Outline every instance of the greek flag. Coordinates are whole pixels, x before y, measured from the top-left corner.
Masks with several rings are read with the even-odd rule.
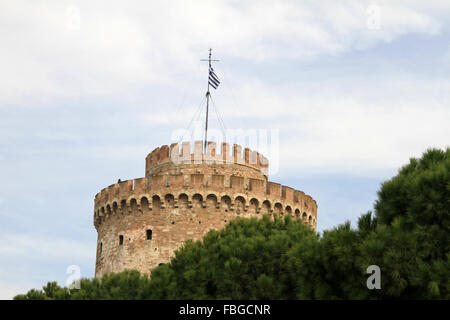
[[[220,82],[217,76],[214,72],[213,68],[211,67],[209,71],[209,83],[215,90],[219,86]]]

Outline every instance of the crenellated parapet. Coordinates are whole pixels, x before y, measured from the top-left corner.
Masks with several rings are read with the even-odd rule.
[[[317,221],[317,205],[314,199],[303,192],[268,180],[268,160],[257,152],[237,145],[222,144],[220,153],[216,152],[216,144],[210,141],[205,153],[202,147],[202,142],[196,141],[192,153],[190,144],[186,142],[163,146],[152,151],[146,158],[146,175],[142,178],[119,182],[103,189],[95,196],[94,217],[94,224],[98,234],[96,269],[96,278],[110,272],[118,272],[128,269],[135,269],[146,274],[154,267],[167,262],[173,257],[175,251],[188,239],[198,240],[211,229],[221,230],[230,220],[241,217],[260,217],[265,214],[273,214],[279,216],[289,215],[295,219],[299,219],[316,231]]]
[[[94,224],[97,229],[101,224],[102,218],[109,214],[114,214],[119,208],[121,213],[129,212],[133,204],[138,208],[145,206],[144,210],[153,211],[153,199],[157,202],[159,208],[165,208],[167,199],[173,202],[176,208],[181,195],[186,196],[190,200],[195,194],[200,195],[206,200],[210,196],[216,196],[217,206],[221,207],[221,201],[230,198],[230,210],[233,210],[236,198],[240,198],[244,205],[244,212],[253,199],[256,204],[256,211],[260,213],[263,203],[265,203],[264,213],[271,213],[275,211],[281,215],[285,213],[291,213],[298,218],[300,214],[304,219],[304,213],[309,224],[315,229],[316,224],[317,204],[310,196],[301,191],[272,182],[257,184],[253,187],[249,187],[242,184],[226,186],[220,183],[225,181],[224,176],[217,175],[219,183],[207,185],[203,183],[197,183],[184,179],[182,184],[171,185],[172,176],[167,175],[160,184],[151,184],[147,178],[142,178],[120,182],[105,188],[95,196]]]
[[[220,153],[215,142],[208,141],[206,150],[203,150],[203,141],[195,141],[192,153],[191,142],[174,143],[169,146],[164,145],[153,150],[146,158],[146,174],[151,173],[154,168],[163,164],[172,163],[173,165],[190,164],[235,164],[250,167],[259,171],[267,177],[269,164],[268,159],[258,152],[245,148],[237,144],[233,144],[230,148],[230,144],[225,142],[221,144]]]

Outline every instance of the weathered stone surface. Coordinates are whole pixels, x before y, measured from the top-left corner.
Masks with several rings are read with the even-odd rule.
[[[144,178],[119,182],[104,189],[95,196],[94,225],[98,232],[96,267],[95,276],[100,277],[106,273],[122,271],[126,269],[135,269],[148,274],[152,268],[167,262],[174,256],[174,252],[188,239],[200,240],[210,229],[221,229],[231,220],[238,217],[259,217],[264,214],[290,215],[295,218],[300,218],[315,230],[317,222],[317,204],[311,197],[300,191],[268,181],[268,160],[258,153],[235,145],[231,149],[228,144],[222,144],[222,153],[218,154],[214,143],[207,143],[210,148],[204,155],[201,145],[197,143],[193,154],[189,143],[183,143],[182,148],[175,144],[156,148],[146,158],[146,174]],[[147,230],[151,230],[151,239],[148,239]],[[119,244],[121,235],[124,243]]]

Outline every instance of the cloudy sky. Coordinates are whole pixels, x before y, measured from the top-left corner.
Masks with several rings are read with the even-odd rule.
[[[0,186],[0,298],[7,299],[54,279],[64,286],[69,265],[78,265],[83,278],[94,275],[96,236],[93,221],[94,195],[115,181],[143,177],[144,157],[155,147],[173,142],[174,133],[188,128],[189,122],[201,124],[203,113],[195,117],[206,90],[207,65],[199,60],[207,57],[209,47],[219,61],[213,66],[222,83],[213,93],[214,104],[228,130],[252,130],[278,133],[277,151],[269,154],[269,162],[278,164],[269,179],[307,192],[318,202],[318,230],[323,231],[347,220],[355,224],[359,215],[371,209],[381,182],[395,175],[398,168],[430,147],[444,148],[449,145],[450,129],[450,3],[445,1],[323,1],[38,1],[0,0],[0,177],[3,182]],[[219,128],[214,108],[211,114],[211,128]]]

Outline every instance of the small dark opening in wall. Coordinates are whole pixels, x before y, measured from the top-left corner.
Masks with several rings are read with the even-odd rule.
[[[102,241],[100,244],[99,254],[101,255],[102,253]]]
[[[123,245],[123,239],[124,239],[123,235],[120,235],[119,238],[119,245]]]
[[[159,263],[158,267],[159,266],[165,265],[165,263]]]
[[[146,231],[147,239],[147,240],[151,240],[152,238],[152,231],[153,230],[149,229]]]
[[[172,220],[172,224],[175,224],[174,220],[173,222]]]

